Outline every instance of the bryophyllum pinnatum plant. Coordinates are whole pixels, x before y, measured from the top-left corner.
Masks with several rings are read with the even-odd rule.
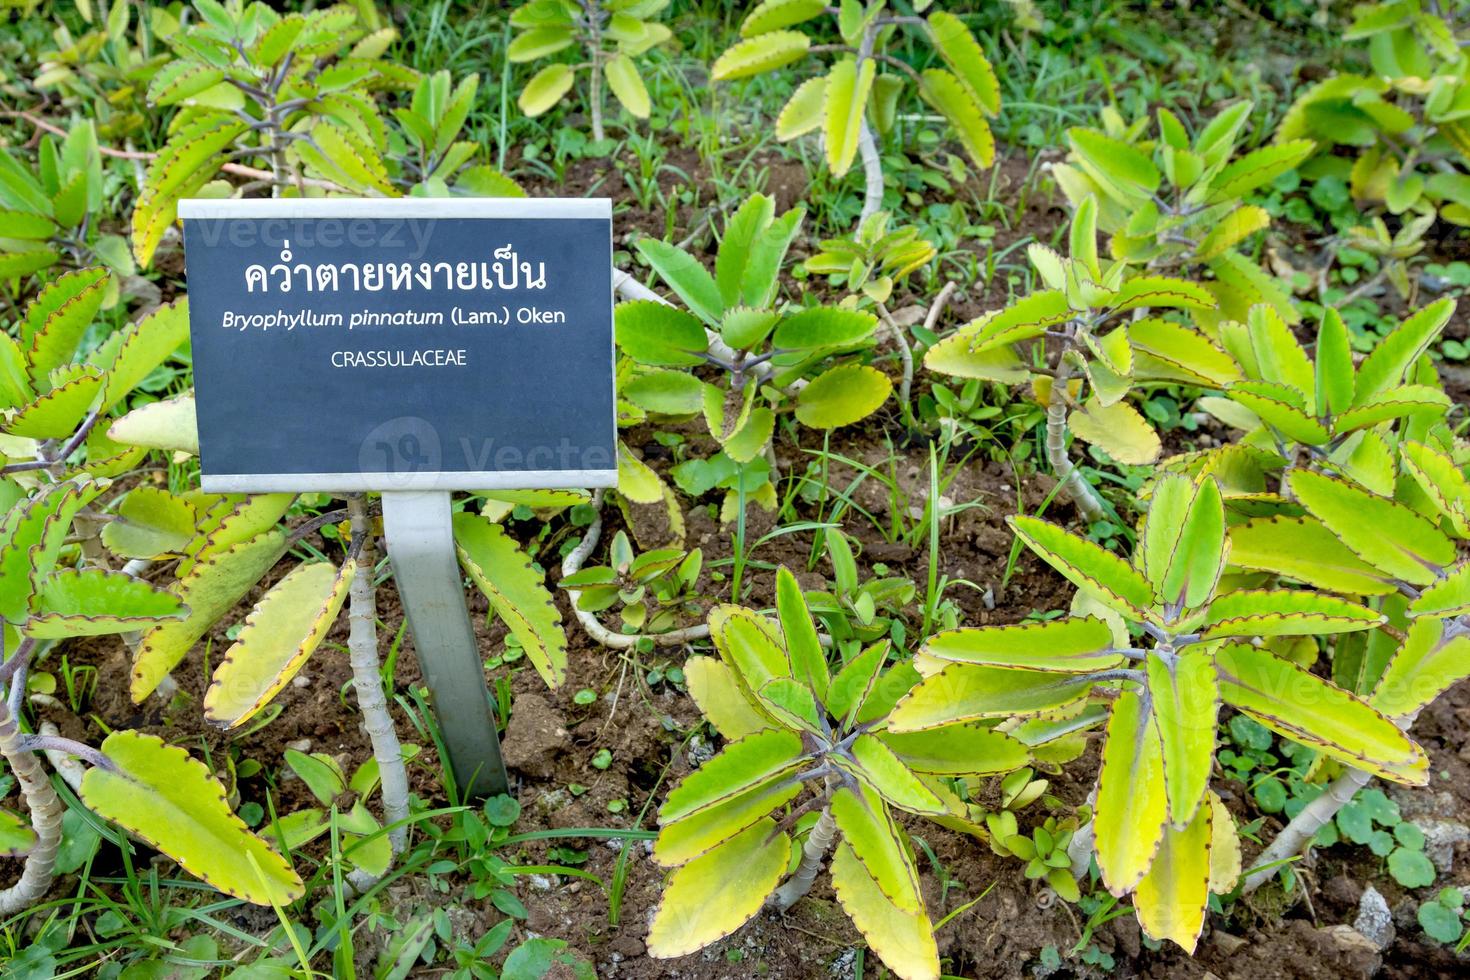
[[[1282,118],[1275,138],[1281,142],[1307,137],[1316,141],[1323,154],[1307,164],[1313,176],[1332,174],[1345,178],[1355,200],[1395,215],[1418,214],[1436,216],[1458,225],[1470,225],[1470,54],[1461,10],[1459,35],[1451,12],[1454,5],[1426,4],[1418,0],[1394,0],[1384,3],[1355,5],[1343,39],[1367,42],[1370,73],[1338,73],[1305,89]],[[1326,154],[1328,149],[1346,146],[1362,149],[1356,159]]]
[[[882,208],[884,189],[881,159],[871,124],[882,137],[896,130],[900,103],[912,82],[925,102],[943,117],[976,166],[987,169],[994,161],[994,140],[986,119],[1000,112],[1000,85],[980,46],[959,17],[939,9],[922,19],[889,10],[887,0],[876,0],[865,5],[857,0],[843,0],[834,14],[841,44],[814,43],[807,31],[821,28],[831,7],[822,0],[764,0],[752,9],[740,26],[742,39],[722,54],[711,68],[715,82],[728,82],[783,68],[812,54],[830,52],[837,56],[827,72],[800,85],[777,117],[776,137],[784,142],[812,132],[821,132],[827,165],[833,176],[844,176],[861,153],[866,182],[863,219]],[[931,67],[920,73],[897,55],[900,39],[914,38],[934,50],[945,67]],[[931,7],[932,0],[919,0],[911,5],[918,14]]]
[[[146,267],[176,218],[178,200],[189,197],[226,197],[264,189],[277,196],[313,196],[328,191],[358,196],[442,195],[450,192],[486,196],[522,196],[519,186],[487,165],[469,165],[478,144],[458,138],[477,91],[478,76],[469,75],[453,86],[447,71],[425,76],[382,57],[398,33],[385,25],[370,4],[329,6],[306,13],[279,14],[261,2],[196,0],[197,21],[168,39],[176,56],[151,79],[147,95],[152,106],[178,108],[169,125],[167,141],[149,166],[132,217],[132,247],[139,264]],[[387,114],[382,99],[406,93],[409,99]],[[238,188],[224,179],[226,173],[251,179]]]
[[[741,606],[717,606],[709,616],[710,633],[719,656],[692,656],[684,666],[690,692],[711,723],[729,743],[671,791],[661,809],[653,859],[672,871],[649,934],[649,950],[656,957],[683,956],[733,932],[767,905],[787,909],[809,891],[836,841],[829,868],[837,898],[883,964],[905,980],[939,977],[939,961],[932,925],[924,906],[913,850],[894,812],[916,813],[983,836],[983,829],[965,824],[966,807],[944,783],[948,779],[1017,769],[1028,761],[1028,747],[1017,739],[960,719],[905,735],[890,730],[894,706],[920,677],[908,662],[889,663],[887,639],[863,649],[833,672],[795,576],[783,567],[776,574],[778,624]]]
[[[4,361],[6,458],[0,476],[5,515],[0,522],[0,618],[5,626],[0,664],[0,752],[17,779],[30,819],[0,809],[0,854],[26,860],[19,880],[0,893],[0,915],[12,915],[44,897],[52,882],[65,808],[41,760],[79,759],[88,766],[75,786],[82,800],[97,815],[115,822],[179,862],[185,869],[228,894],[260,904],[289,903],[301,894],[303,885],[288,863],[229,810],[224,789],[205,765],[154,736],[121,729],[111,731],[99,749],[55,735],[31,734],[22,727],[29,704],[29,681],[57,645],[72,637],[135,633],[183,623],[194,611],[183,597],[112,566],[99,532],[111,478],[132,470],[144,453],[110,439],[102,422],[127,403],[140,383],[171,356],[187,337],[187,319],[183,302],[163,307],[120,329],[94,349],[84,343],[106,295],[109,272],[88,268],[60,276],[37,294],[13,332],[0,333],[0,360]]]
[[[524,86],[517,102],[526,116],[537,117],[559,104],[576,83],[578,71],[587,72],[588,103],[593,140],[605,139],[603,83],[611,89],[619,104],[637,119],[647,119],[651,110],[651,100],[635,59],[672,38],[671,29],[653,20],[667,8],[670,0],[529,0],[511,14],[510,23],[518,32],[506,51],[507,59],[516,63],[539,61],[567,50],[586,60],[579,63],[556,62],[540,69]]]
[[[674,245],[648,239],[638,242],[639,251],[688,310],[651,300],[620,303],[615,310],[616,344],[637,368],[620,376],[620,397],[634,409],[623,421],[638,421],[643,415],[702,416],[723,453],[737,464],[748,464],[768,450],[779,413],[791,412],[800,423],[813,428],[831,429],[855,423],[876,412],[892,392],[892,383],[881,370],[842,356],[871,346],[879,321],[869,312],[837,306],[791,306],[779,301],[782,268],[805,213],[797,207],[776,218],[772,199],[758,193],[745,202],[727,223],[712,275],[694,256]],[[714,367],[720,375],[716,381],[702,381],[692,369]],[[773,507],[774,488],[765,491]]]
[[[954,630],[932,636],[915,658],[924,680],[899,701],[887,720],[891,732],[923,732],[966,721],[1082,711],[1091,700],[1107,704],[1106,734],[1090,829],[1103,885],[1116,896],[1130,896],[1144,933],[1194,950],[1211,894],[1231,891],[1240,868],[1235,823],[1210,787],[1219,711],[1224,704],[1332,759],[1414,786],[1427,781],[1428,757],[1384,713],[1274,651],[1295,637],[1323,637],[1373,629],[1386,621],[1381,612],[1332,595],[1281,588],[1254,588],[1225,575],[1230,551],[1224,502],[1214,478],[1169,474],[1156,482],[1131,563],[1051,523],[1023,515],[1010,521],[1019,539],[1084,593],[1071,618],[1044,623]]]
[[[108,189],[94,125],[90,120],[77,121],[60,141],[50,133],[41,137],[35,170],[12,151],[0,151],[0,279],[9,279],[46,271],[57,265],[79,267],[104,264],[119,276],[133,275],[134,267],[126,241],[119,235],[101,232],[102,206]],[[106,305],[111,308],[119,296],[117,279],[109,278]]]
[[[1129,264],[1119,258],[1103,266],[1096,245],[1097,201],[1089,195],[1079,201],[1069,229],[1069,258],[1035,242],[1027,252],[1042,287],[1003,309],[985,314],[934,345],[925,355],[925,367],[943,374],[1008,383],[1028,383],[1047,410],[1046,455],[1063,489],[1089,522],[1106,516],[1105,504],[1069,457],[1068,434],[1097,445],[1116,462],[1135,465],[1155,462],[1163,448],[1160,437],[1141,412],[1124,399],[1138,386],[1180,383],[1214,388],[1239,378],[1238,369],[1210,337],[1187,324],[1166,317],[1165,310],[1195,314],[1215,307],[1213,294],[1191,280],[1148,273],[1128,277]]]
[[[1076,209],[1089,197],[1097,199],[1097,227],[1109,236],[1110,255],[1130,264],[1193,279],[1215,296],[1216,303],[1193,310],[1192,317],[1206,332],[1222,320],[1243,318],[1249,306],[1266,301],[1294,323],[1299,319],[1288,292],[1239,247],[1271,221],[1264,208],[1242,200],[1301,162],[1315,148],[1311,140],[1296,139],[1272,144],[1235,156],[1253,104],[1241,101],[1217,114],[1191,139],[1184,124],[1165,108],[1158,111],[1158,137],[1146,139],[1147,116],[1127,125],[1111,107],[1103,111],[1104,130],[1074,128],[1068,131],[1068,162],[1051,167],[1056,180]]]

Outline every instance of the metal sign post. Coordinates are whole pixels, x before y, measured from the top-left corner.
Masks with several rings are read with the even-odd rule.
[[[463,584],[452,535],[449,492],[383,492],[382,507],[387,548],[423,674],[433,702],[455,780],[464,794],[481,798],[507,792],[509,788],[478,648],[463,596]]]
[[[451,491],[615,487],[616,429],[613,382],[612,290],[604,271],[611,263],[611,203],[605,199],[330,199],[181,201],[184,224],[203,490],[210,492],[380,492],[387,549],[455,781],[467,795],[484,797],[508,790],[492,703],[464,594],[451,523]]]

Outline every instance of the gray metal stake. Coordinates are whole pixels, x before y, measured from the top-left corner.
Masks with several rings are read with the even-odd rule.
[[[482,663],[464,599],[463,582],[452,535],[450,493],[442,491],[381,493],[387,548],[420,663],[432,700],[455,780],[466,795],[482,798],[508,792],[508,783]]]

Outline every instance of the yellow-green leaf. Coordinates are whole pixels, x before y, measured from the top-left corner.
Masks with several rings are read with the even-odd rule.
[[[1105,406],[1098,397],[1092,397],[1078,410],[1068,415],[1068,426],[1076,437],[1098,446],[1117,462],[1129,465],[1141,465],[1157,460],[1162,448],[1161,440],[1154,428],[1133,406],[1122,400]]]
[[[1157,652],[1150,652],[1146,662],[1152,716],[1160,738],[1164,779],[1170,823],[1176,829],[1183,829],[1195,816],[1208,786],[1215,753],[1217,718],[1220,700],[1213,661],[1204,647],[1194,646],[1167,658]]]
[[[735,931],[759,911],[787,870],[791,851],[791,838],[766,817],[728,841],[684,865],[671,875],[651,926],[647,942],[649,954],[658,959],[687,955]]]
[[[1117,667],[1123,662],[1123,655],[1111,652],[1114,640],[1109,625],[1099,617],[1085,616],[1050,621],[999,626],[958,628],[935,633],[922,647],[923,654],[945,661],[1068,673],[1085,673]]]
[[[131,678],[131,694],[134,702],[142,702],[183,658],[198,639],[254,585],[286,551],[288,540],[284,530],[272,529],[197,563],[174,585],[173,590],[189,607],[189,615],[182,621],[166,623],[144,633],[135,652]]]
[[[772,721],[745,696],[730,667],[722,661],[709,656],[694,656],[684,663],[684,672],[689,693],[706,718],[725,739],[734,741],[761,730],[774,727]]]
[[[25,635],[38,638],[59,638],[127,632],[151,626],[162,620],[181,620],[188,611],[176,595],[155,588],[145,581],[123,573],[94,568],[64,569],[53,572],[41,579],[31,601],[30,615],[20,625]]]
[[[518,99],[518,104],[522,112],[529,117],[539,116],[555,106],[571,88],[575,81],[575,72],[571,65],[560,63],[543,67],[529,80]]]
[[[994,71],[974,37],[959,18],[947,12],[937,10],[927,19],[938,52],[956,76],[960,79],[980,108],[988,115],[998,114],[1000,107],[1000,87]]]
[[[234,729],[264,708],[296,675],[330,630],[347,596],[358,563],[348,560],[339,572],[331,563],[321,562],[300,566],[270,589],[250,613],[236,641],[227,650],[204,697],[204,717],[212,723]]]
[[[1008,520],[1016,534],[1037,554],[1076,586],[1087,591],[1126,618],[1145,619],[1156,602],[1153,587],[1122,558],[1081,537],[1068,533],[1058,525],[1027,516],[1016,516]]]
[[[829,806],[843,839],[885,896],[900,910],[921,914],[924,910],[916,866],[904,843],[900,829],[877,794],[863,787],[856,793],[844,785],[834,793]]]
[[[938,953],[929,917],[924,911],[908,912],[899,907],[888,898],[846,842],[839,842],[832,860],[831,871],[833,887],[839,901],[870,947],[890,970],[904,980],[938,980],[940,968]]]
[[[993,164],[995,152],[994,138],[986,121],[981,107],[966,87],[954,74],[942,69],[927,69],[921,76],[920,92],[923,98],[944,116],[954,130],[967,154],[978,167],[987,168]]]
[[[845,175],[850,168],[857,154],[861,126],[876,70],[876,62],[870,58],[862,60],[861,66],[852,58],[844,58],[836,63],[829,72],[825,89],[825,150],[829,170],[836,178]]]
[[[717,82],[739,79],[782,67],[804,57],[811,43],[806,35],[796,31],[779,30],[764,33],[738,42],[718,57],[711,69],[711,79]]]
[[[1139,923],[1145,934],[1156,941],[1171,940],[1192,955],[1203,927],[1209,895],[1213,817],[1213,806],[1200,806],[1189,824],[1181,829],[1166,828],[1153,861],[1144,877],[1139,881],[1133,900]]]
[[[604,63],[604,73],[609,85],[617,99],[630,114],[640,119],[648,118],[651,108],[650,98],[646,87],[631,57],[624,53],[619,53]]]
[[[826,76],[821,76],[804,81],[790,97],[777,117],[775,133],[779,141],[788,141],[822,127],[825,117],[827,102],[826,92],[828,81]]]
[[[713,807],[721,806],[753,787],[764,785],[775,776],[791,774],[803,759],[802,737],[795,732],[782,729],[767,729],[730,743],[717,754],[683,779],[668,795],[659,812],[660,824],[668,824]]]
[[[83,777],[79,796],[99,816],[115,822],[177,861],[185,870],[224,893],[258,905],[288,905],[305,891],[301,880],[288,863],[229,809],[224,788],[203,763],[191,758],[185,750],[167,744],[157,737],[130,731],[114,731],[100,746],[112,768],[90,767]]]
[[[1444,622],[1433,617],[1421,617],[1411,622],[1404,640],[1388,662],[1372,691],[1369,702],[1374,708],[1393,718],[1409,717],[1432,701],[1452,685],[1470,674],[1470,635],[1458,634],[1446,637]]]
[[[892,390],[892,383],[884,373],[868,365],[851,363],[837,365],[812,380],[798,395],[795,415],[804,425],[819,429],[831,429],[855,423],[871,415],[886,401]]]
[[[544,574],[535,570],[528,556],[502,527],[477,515],[462,512],[453,517],[454,538],[461,564],[520,642],[528,658],[549,687],[556,688],[565,678],[567,641],[560,612],[544,582]]]
[[[1267,650],[1231,643],[1216,650],[1216,661],[1221,691],[1225,701],[1280,734],[1307,745],[1347,764],[1405,784],[1422,785],[1427,781],[1428,756],[1380,711],[1297,665],[1281,659]]]
[[[119,443],[167,451],[181,451],[197,456],[199,448],[194,395],[189,393],[144,405],[114,421],[108,429],[108,436]]]
[[[1436,581],[1440,570],[1456,561],[1456,547],[1434,524],[1403,505],[1323,474],[1298,469],[1287,480],[1293,495],[1349,548],[1362,559],[1393,576],[1415,585],[1430,585]]]
[[[889,729],[896,732],[920,731],[986,718],[1036,714],[1052,710],[1085,699],[1093,685],[1085,676],[1012,668],[953,663],[925,678],[900,700],[889,718]]]
[[[1136,692],[1124,690],[1114,702],[1103,752],[1097,792],[1094,821],[1096,859],[1104,884],[1111,893],[1120,897],[1135,888],[1152,863],[1169,818],[1161,744],[1158,731]]]

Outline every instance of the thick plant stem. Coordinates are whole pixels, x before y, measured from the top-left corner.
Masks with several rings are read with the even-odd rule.
[[[37,842],[27,855],[20,879],[14,885],[0,891],[0,917],[10,916],[31,906],[45,896],[54,878],[54,869],[61,839],[62,817],[66,807],[55,791],[36,753],[21,747],[21,734],[16,717],[0,699],[0,752],[15,775],[29,811]]]
[[[379,769],[385,824],[399,823],[409,816],[407,776],[402,751],[383,690],[377,646],[373,535],[364,498],[360,496],[349,499],[349,511],[354,543],[360,542],[355,559],[357,566],[350,590],[349,633],[348,643],[356,697]],[[402,852],[406,843],[406,828],[398,827],[388,832],[394,856]]]
[[[830,805],[823,807],[821,815],[811,830],[804,845],[802,859],[795,873],[773,895],[771,903],[776,910],[784,912],[809,892],[832,844],[837,829]]]
[[[1068,407],[1067,402],[1067,391],[1072,369],[1065,352],[1058,362],[1058,371],[1052,383],[1047,409],[1047,428],[1046,441],[1047,455],[1064,495],[1073,502],[1083,519],[1092,522],[1104,519],[1107,515],[1101,499],[1093,487],[1085,480],[1068,455],[1066,443]]]
[[[590,116],[594,141],[602,141],[605,137],[603,117],[602,66],[602,21],[603,13],[593,0],[581,0],[589,31],[587,43],[590,59],[589,95],[590,105]]]
[[[884,195],[884,181],[880,154],[877,145],[876,139],[866,119],[860,124],[858,147],[864,170],[865,184],[865,198],[859,221],[859,225],[881,209]]]
[[[1279,868],[1279,863],[1304,851],[1322,828],[1373,778],[1371,774],[1354,768],[1346,768],[1318,797],[1310,802],[1284,827],[1267,848],[1258,855],[1253,866],[1257,869],[1246,874],[1242,889],[1242,894],[1249,894],[1271,879]],[[1419,714],[1417,710],[1395,721],[1406,732]]]
[[[1301,852],[1324,826],[1335,816],[1372,777],[1368,772],[1349,768],[1336,778],[1321,795],[1310,802],[1297,814],[1256,859],[1256,869],[1245,876],[1242,893],[1249,894],[1271,879],[1279,869],[1279,862],[1286,860]]]

